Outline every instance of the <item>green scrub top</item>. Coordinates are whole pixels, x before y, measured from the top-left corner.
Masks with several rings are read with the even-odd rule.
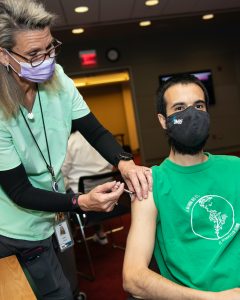
[[[87,105],[74,85],[73,81],[66,75],[60,65],[56,65],[55,74],[55,79],[53,84],[39,84],[39,90],[50,154],[52,164],[58,184],[60,192],[65,192],[61,168],[66,154],[67,144],[71,129],[72,120],[86,116],[90,111]],[[7,120],[0,116],[0,171],[10,170],[22,164],[24,167],[31,183],[34,187],[51,191],[51,184],[52,178],[40,153],[33,139],[20,112],[17,117]],[[53,229],[55,214],[47,212],[26,209],[19,206],[12,201],[0,186],[0,235],[12,238],[33,241],[42,240],[47,238],[53,234]],[[37,142],[46,160],[49,164],[47,149],[42,120],[38,94],[37,93],[32,111],[34,119],[30,121],[27,117],[28,111],[22,106],[22,110]]]

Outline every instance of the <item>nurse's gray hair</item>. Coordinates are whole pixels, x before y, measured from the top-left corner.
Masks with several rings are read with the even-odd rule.
[[[15,34],[16,34],[22,31],[39,29],[43,29],[46,27],[51,27],[56,18],[55,15],[46,11],[42,3],[35,0],[0,0],[0,48],[9,49],[11,50],[15,45]],[[23,93],[11,74],[12,71],[8,71],[4,66],[0,65],[0,106],[5,116],[8,117],[14,116],[18,111],[20,102],[21,104],[24,96]]]

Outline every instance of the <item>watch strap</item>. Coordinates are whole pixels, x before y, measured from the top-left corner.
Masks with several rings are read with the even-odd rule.
[[[79,208],[78,201],[78,197],[84,193],[76,193],[75,195],[74,193],[71,199],[72,205],[72,209],[74,210]]]
[[[117,167],[119,163],[121,160],[126,161],[134,160],[133,159],[133,155],[130,153],[126,152],[122,152],[118,154],[117,154],[115,158],[115,166]]]

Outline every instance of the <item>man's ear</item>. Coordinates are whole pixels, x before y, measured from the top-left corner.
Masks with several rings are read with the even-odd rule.
[[[3,66],[8,66],[9,64],[9,57],[6,52],[5,52],[3,48],[0,47],[0,64],[5,65]]]
[[[158,118],[160,123],[162,127],[162,128],[166,130],[167,129],[166,124],[166,119],[162,114],[158,114]]]

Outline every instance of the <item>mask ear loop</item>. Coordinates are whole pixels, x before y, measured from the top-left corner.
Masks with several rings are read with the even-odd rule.
[[[4,66],[9,74],[10,68],[9,63],[5,63],[7,64],[4,64]],[[8,55],[9,53],[6,49],[2,48],[0,49],[3,51],[5,51]]]
[[[21,74],[16,71],[14,67],[10,64],[6,65],[6,68],[9,73],[10,69],[10,68],[20,77],[22,77]],[[7,49],[5,49],[6,53],[14,60],[21,66],[20,62],[14,57],[11,55]]]
[[[10,69],[10,68],[20,77],[22,77],[20,73],[18,73],[12,65],[8,64],[6,67],[6,68],[9,73]]]

